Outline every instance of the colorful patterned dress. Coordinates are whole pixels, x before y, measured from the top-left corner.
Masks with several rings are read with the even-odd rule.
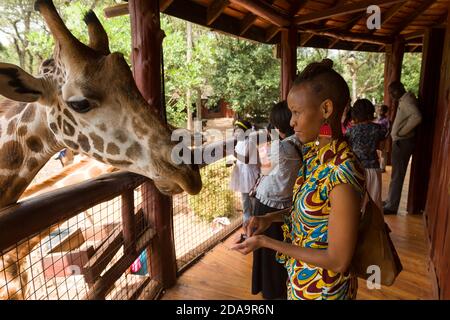
[[[303,165],[300,169],[298,178],[294,186],[293,207],[290,215],[286,217],[283,227],[285,241],[305,248],[326,249],[328,245],[328,220],[331,209],[329,198],[329,194],[334,187],[340,184],[351,184],[362,196],[364,191],[364,172],[356,157],[346,142],[334,140],[320,149],[314,142],[303,145]],[[301,299],[316,300],[354,299],[356,295],[357,285],[356,279],[348,273],[338,273],[310,265],[285,255],[277,253],[277,262],[284,263],[288,273],[288,299],[293,300]]]

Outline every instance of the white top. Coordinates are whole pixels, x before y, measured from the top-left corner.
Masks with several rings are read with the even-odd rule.
[[[293,135],[282,140],[276,140],[271,143],[270,154],[270,158],[272,169],[268,175],[262,177],[260,182],[256,190],[256,198],[265,205],[273,208],[282,209],[291,206],[293,193],[293,187],[296,180],[301,163],[301,157],[299,143],[295,135]]]
[[[239,140],[235,147],[235,151],[239,156],[243,158],[248,154],[249,160],[247,164],[237,159],[231,175],[230,186],[231,190],[243,193],[247,193],[251,190],[255,183],[259,175],[260,171],[260,167],[258,163],[258,151],[256,141],[255,143],[253,139],[245,138],[245,140]]]

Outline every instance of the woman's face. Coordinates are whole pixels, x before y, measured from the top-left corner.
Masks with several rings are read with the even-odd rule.
[[[324,118],[320,107],[310,90],[308,86],[304,84],[293,86],[290,91],[287,100],[289,108],[292,114],[290,124],[293,128],[298,139],[303,143],[307,143],[316,140],[320,132],[320,129]]]

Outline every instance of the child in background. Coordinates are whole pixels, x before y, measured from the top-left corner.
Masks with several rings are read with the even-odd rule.
[[[377,115],[377,120],[376,118],[375,123],[377,123],[385,127],[386,129],[386,139],[390,133],[390,129],[391,125],[389,120],[387,116],[388,110],[389,110],[387,105],[381,105],[379,106],[378,106],[376,111]],[[380,145],[380,150],[378,150],[378,154],[380,161],[380,167],[382,172],[385,172],[387,153],[385,146],[385,142],[383,141]]]
[[[248,221],[253,211],[253,205],[249,193],[259,176],[260,172],[260,166],[256,139],[250,138],[249,136],[252,131],[252,124],[248,121],[242,120],[238,120],[234,122],[235,135],[238,139],[235,148],[236,163],[231,174],[230,189],[241,193],[242,207],[244,216],[243,219],[245,224]]]

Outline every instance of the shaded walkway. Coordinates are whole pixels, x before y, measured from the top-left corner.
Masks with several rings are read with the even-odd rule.
[[[243,256],[237,252],[228,249],[232,242],[233,236],[209,251],[199,262],[183,273],[174,287],[170,289],[163,295],[162,299],[209,299],[213,300],[254,299],[263,299],[260,295],[255,296],[250,293],[251,277],[252,255]],[[363,280],[359,281],[358,299],[432,299],[432,283],[428,266],[428,251],[422,215],[406,215],[407,188],[409,181],[405,179],[399,216],[386,216],[386,220],[392,231],[391,236],[400,256],[404,269],[392,287],[383,287],[379,290],[369,290]],[[390,166],[387,173],[383,174],[383,198],[385,197],[390,175]]]

